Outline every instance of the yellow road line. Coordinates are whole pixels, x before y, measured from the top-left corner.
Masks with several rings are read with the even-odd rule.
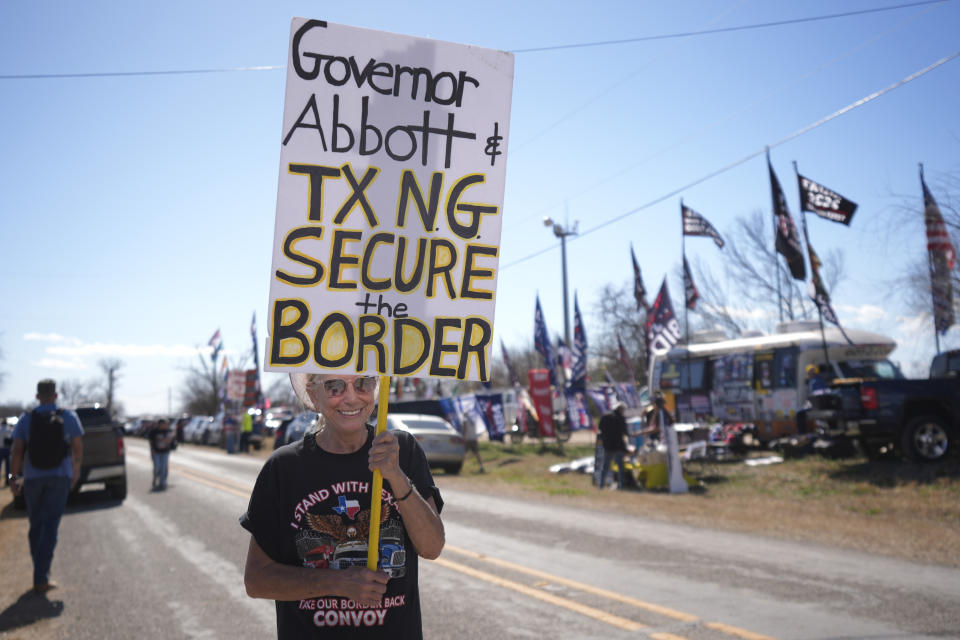
[[[634,606],[638,608],[684,622],[699,622],[700,618],[696,616],[627,596],[611,591],[557,576],[478,553],[446,544],[443,549],[468,557],[553,582],[571,587],[575,589]]]
[[[616,627],[629,631],[637,631],[647,627],[643,624],[611,614],[607,612],[512,581],[454,562],[440,558],[432,562],[474,578],[488,582],[497,586],[510,589],[523,594],[578,613]]]
[[[178,472],[201,484],[211,487],[242,498],[249,499],[250,495],[250,490],[241,491],[231,486],[226,485],[220,479],[212,480],[202,475],[197,474],[191,470],[180,468]]]
[[[253,485],[233,481],[195,470],[191,467],[177,463],[173,463],[169,466],[178,473],[188,476],[197,481],[208,486],[222,489],[227,492],[247,499],[252,491]],[[133,455],[141,455],[141,457],[146,457],[139,451]],[[128,450],[128,454],[132,451]]]
[[[709,622],[704,625],[710,629],[748,640],[777,640],[772,637],[757,633],[752,632],[719,622]]]
[[[654,613],[677,620],[690,623],[701,623],[701,619],[697,616],[593,586],[499,559],[448,544],[443,549],[470,558],[529,575],[551,582],[564,585],[572,588],[626,604]],[[778,640],[775,638],[753,632],[720,622],[703,622],[704,626],[715,631],[747,640]],[[656,640],[673,640],[668,633],[657,639],[652,633],[650,637]]]
[[[563,585],[680,621],[691,623],[701,623],[700,617],[593,586],[447,544],[445,550],[504,568],[540,578],[545,581]],[[646,625],[533,588],[445,559],[435,559],[435,563],[448,568],[497,585],[505,587],[629,631],[644,629]],[[213,476],[179,464],[173,464],[173,468],[197,482],[242,498],[249,498],[253,487]],[[752,632],[720,622],[707,622],[703,625],[718,632],[748,640],[778,640],[772,637]],[[656,632],[648,635],[654,640],[686,640],[681,636],[664,632]]]

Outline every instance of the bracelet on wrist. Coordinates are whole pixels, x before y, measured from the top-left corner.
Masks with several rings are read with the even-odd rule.
[[[410,497],[414,490],[414,486],[411,482],[409,488],[408,492],[401,497],[396,499],[398,502],[403,501]]]

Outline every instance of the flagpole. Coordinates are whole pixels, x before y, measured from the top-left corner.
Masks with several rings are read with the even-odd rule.
[[[811,279],[813,279],[815,273],[812,258],[810,254],[810,245],[808,229],[806,219],[806,212],[803,206],[803,200],[801,196],[800,209],[804,238],[807,245],[808,258],[811,263]],[[825,330],[822,310],[816,298],[815,297],[814,302],[818,312],[818,318],[822,341],[822,346],[826,363],[830,367],[830,362],[828,352],[828,348],[825,336]],[[800,183],[800,179],[797,161],[792,162],[799,189]],[[818,292],[814,289],[815,296]]]
[[[689,349],[690,339],[690,330],[688,316],[689,306],[687,302],[687,293],[686,289],[687,273],[687,265],[685,255],[685,239],[686,235],[685,230],[684,209],[682,197],[680,202],[681,208],[681,236],[682,258],[682,267],[684,275],[683,279],[684,289],[685,329],[687,346]]]
[[[776,274],[777,294],[778,304],[779,322],[783,323],[783,304],[781,288],[779,262],[777,256],[776,248],[773,254]],[[776,247],[777,231],[776,212],[774,208],[773,214],[774,216],[774,223],[773,227]],[[769,147],[766,147],[766,157],[769,168],[770,164]]]

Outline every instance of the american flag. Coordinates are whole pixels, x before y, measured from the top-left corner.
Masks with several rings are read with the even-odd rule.
[[[222,341],[219,327],[208,341],[208,346],[212,348],[211,357],[211,361],[215,364],[222,347]]]
[[[955,262],[956,252],[938,206],[925,183],[921,166],[920,175],[924,201],[924,212],[933,304],[935,329],[939,334],[945,334],[951,325],[956,323],[953,301],[951,275]]]
[[[681,203],[681,207],[683,228],[683,235],[688,236],[698,236],[711,237],[719,248],[723,249],[724,241],[721,235],[711,223],[700,214]]]

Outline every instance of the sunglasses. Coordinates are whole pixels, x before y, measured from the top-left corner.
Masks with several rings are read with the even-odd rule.
[[[335,378],[321,381],[312,382],[311,386],[321,386],[327,397],[337,397],[342,396],[346,389],[348,383],[344,380]],[[371,393],[375,390],[377,383],[377,377],[359,377],[353,380],[353,386],[356,393]]]

